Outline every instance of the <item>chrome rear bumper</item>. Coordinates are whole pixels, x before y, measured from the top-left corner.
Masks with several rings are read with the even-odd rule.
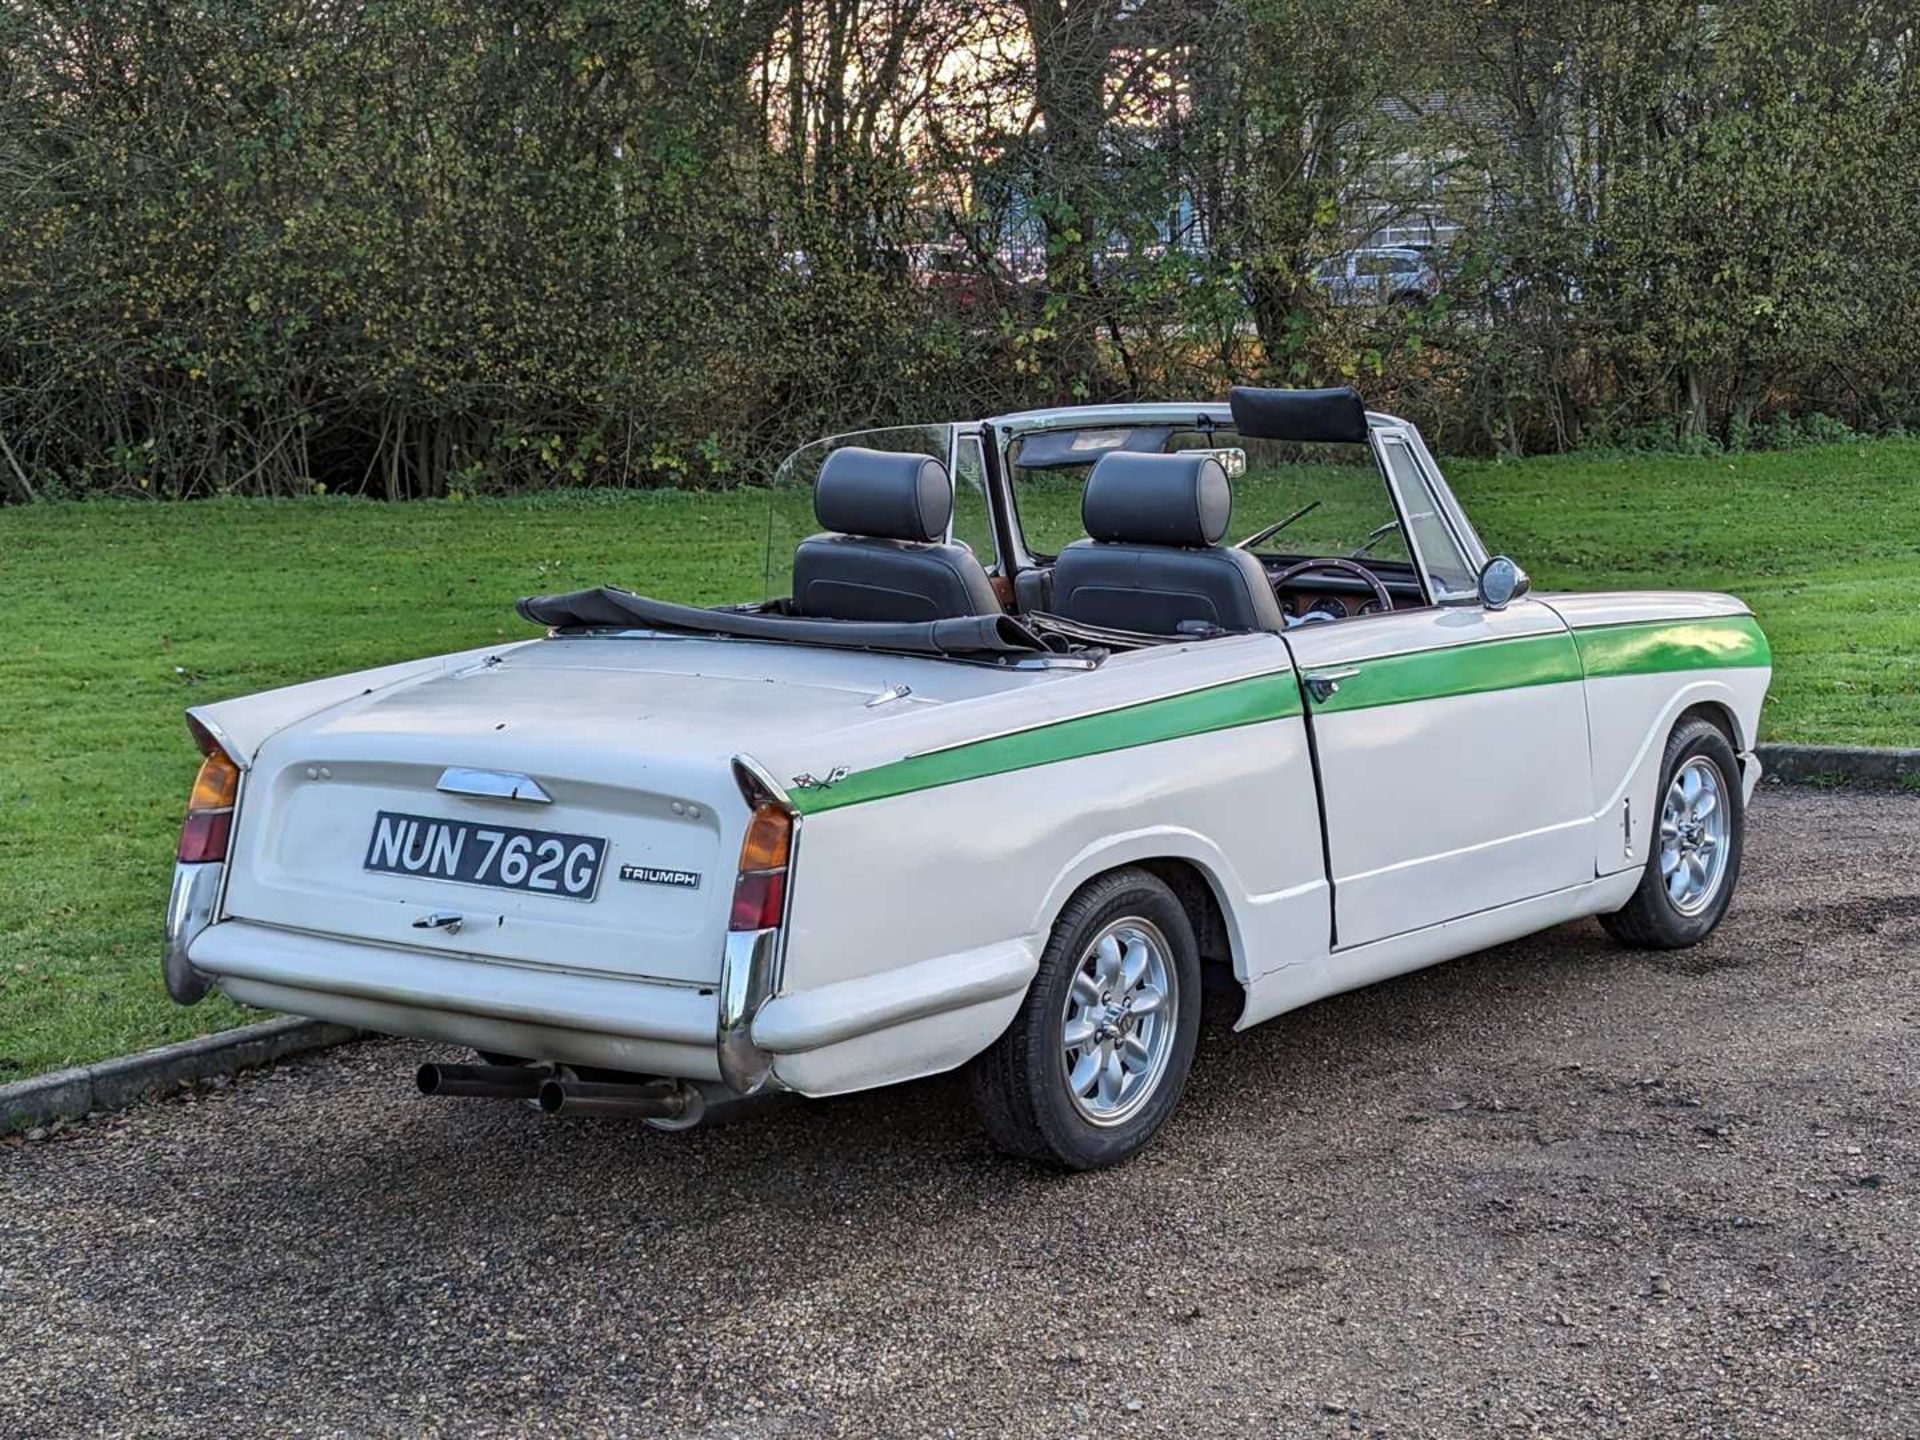
[[[714,986],[564,971],[361,942],[230,919],[200,931],[188,946],[192,969],[238,1001],[382,1032],[443,1040],[481,1050],[693,1080],[721,1080],[718,997]]]
[[[193,942],[214,920],[224,874],[224,863],[217,862],[176,864],[165,921],[166,947],[163,962],[164,979],[169,995],[178,1003],[191,1006],[201,1000],[212,987],[212,981],[189,964],[188,951]]]
[[[776,987],[781,932],[776,927],[751,931],[728,932],[719,991],[719,1011],[716,1029],[716,1048],[720,1077],[735,1094],[750,1095],[760,1089],[771,1076],[772,1057],[753,1042],[751,1031],[755,1018]]]

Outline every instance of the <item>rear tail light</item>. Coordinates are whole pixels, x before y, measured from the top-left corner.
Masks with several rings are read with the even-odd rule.
[[[769,801],[756,806],[742,843],[729,923],[732,931],[750,931],[774,928],[781,923],[793,828],[793,815],[784,807]]]
[[[190,716],[188,726],[204,757],[192,790],[176,856],[181,863],[224,861],[227,855],[233,812],[240,780],[240,768],[205,727]]]

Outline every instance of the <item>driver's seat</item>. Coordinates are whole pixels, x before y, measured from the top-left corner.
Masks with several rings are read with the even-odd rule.
[[[1190,453],[1152,454],[1114,451],[1097,461],[1082,493],[1082,522],[1090,538],[1072,543],[1061,552],[1053,568],[1053,613],[1080,623],[1147,634],[1178,635],[1183,624],[1235,632],[1283,630],[1285,619],[1263,565],[1248,551],[1219,545],[1230,519],[1231,495],[1223,467],[1209,455]]]

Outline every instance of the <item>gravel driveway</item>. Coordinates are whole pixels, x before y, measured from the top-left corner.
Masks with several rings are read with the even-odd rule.
[[[1706,947],[1675,955],[1624,953],[1587,922],[1319,1005],[1238,1036],[1218,1029],[1204,1046],[1185,1105],[1153,1151],[1121,1170],[1071,1179],[1036,1172],[988,1150],[953,1079],[782,1111],[728,1128],[674,1137],[624,1123],[547,1120],[522,1107],[415,1097],[409,1074],[432,1047],[372,1042],[0,1153],[0,1435],[921,1435],[1887,1435],[1920,1435],[1920,1270],[1915,1241],[1920,1160],[1920,797],[1767,789],[1754,811],[1748,870],[1731,919]]]

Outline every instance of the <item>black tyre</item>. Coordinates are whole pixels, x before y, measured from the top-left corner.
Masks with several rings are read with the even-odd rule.
[[[1677,726],[1667,740],[1655,817],[1657,827],[1641,882],[1626,906],[1599,921],[1615,939],[1633,948],[1676,949],[1700,943],[1716,928],[1730,904],[1739,876],[1744,840],[1744,803],[1739,760],[1724,732],[1707,720],[1695,717]]]
[[[1023,1006],[1005,1033],[970,1068],[970,1084],[985,1128],[997,1145],[1011,1153],[1071,1170],[1086,1170],[1123,1162],[1146,1145],[1178,1103],[1191,1067],[1201,1012],[1201,977],[1196,940],[1186,912],[1168,886],[1146,870],[1126,868],[1095,878],[1071,898],[1057,922]]]

